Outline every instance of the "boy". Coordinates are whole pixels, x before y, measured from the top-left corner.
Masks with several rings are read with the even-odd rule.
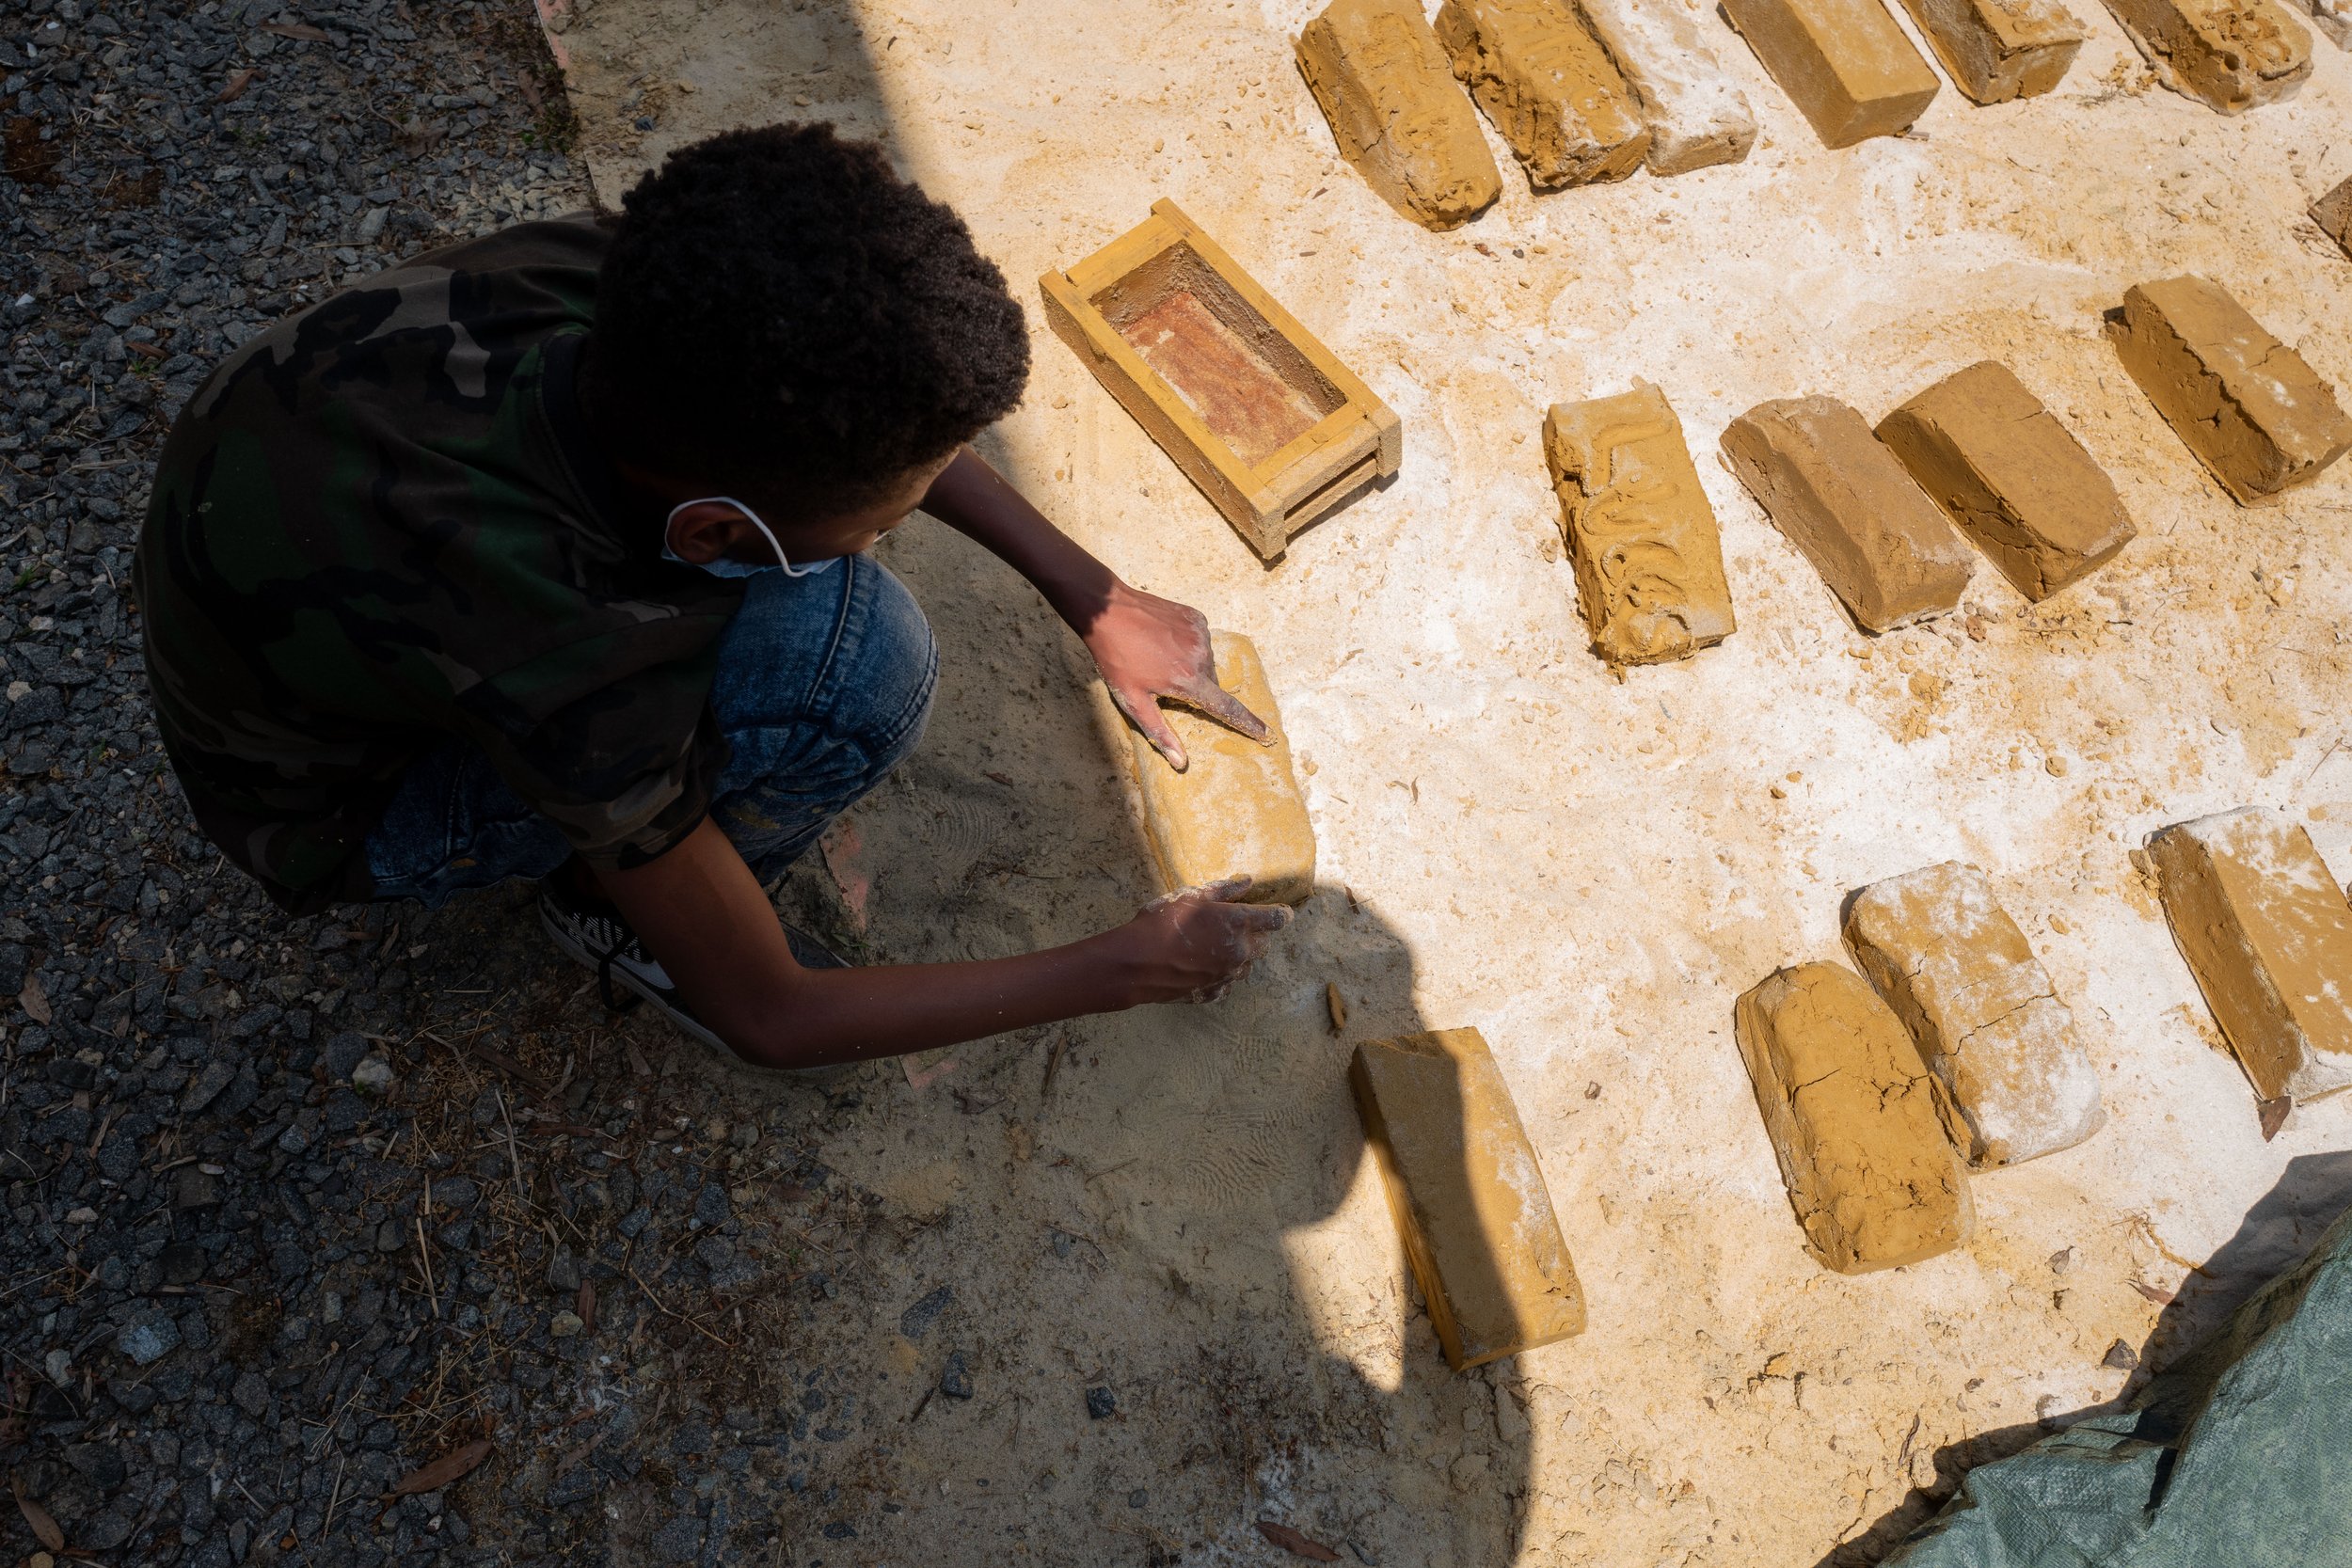
[[[630,192],[618,223],[534,222],[422,257],[282,322],[226,361],[189,403],[164,450],[137,559],[148,666],[167,751],[203,831],[290,911],[364,898],[443,899],[516,875],[541,879],[541,919],[559,947],[714,1048],[759,1068],[802,1068],[927,1048],[1089,1012],[1222,994],[1289,913],[1238,903],[1238,881],[1171,895],[1116,929],[1060,948],[993,961],[852,970],[778,921],[763,892],[837,814],[875,785],[918,741],[937,669],[929,626],[902,585],[862,552],[918,506],[1019,569],[1086,642],[1120,708],[1177,767],[1184,760],[1156,700],[1170,697],[1261,739],[1265,727],[1217,686],[1201,616],[1128,587],[1049,523],[966,444],[1018,403],[1029,364],[1022,310],[956,214],[893,173],[879,149],[808,124],[730,133],[678,151]]]

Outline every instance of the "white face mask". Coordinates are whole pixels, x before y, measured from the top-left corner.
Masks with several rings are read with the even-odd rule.
[[[829,558],[796,566],[789,560],[771,530],[752,509],[740,501],[729,497],[707,497],[683,502],[672,510],[665,521],[662,560],[695,566],[716,577],[732,579],[749,577],[760,572],[781,569],[787,576],[797,578],[820,573],[833,567],[840,558]],[[778,558],[773,565],[754,565],[721,556],[708,562],[689,562],[675,552],[670,544],[670,531],[679,514],[690,507],[708,503],[723,504],[736,510],[757,529]]]

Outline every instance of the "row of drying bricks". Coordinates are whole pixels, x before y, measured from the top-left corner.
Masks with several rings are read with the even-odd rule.
[[[1827,1267],[1851,1273],[1915,1261],[1963,1243],[1974,1225],[1964,1171],[2012,1164],[2075,1145],[2104,1122],[2097,1080],[2045,973],[1979,871],[1935,866],[1862,891],[1849,912],[1847,938],[1884,998],[1841,966],[1809,963],[1777,973],[1740,1000],[1735,1028],[1808,1250]],[[2055,592],[2112,555],[2131,532],[2104,472],[2003,367],[1988,362],[1956,373],[1871,430],[1850,407],[1820,397],[1768,404],[1735,421],[1724,444],[1742,478],[1864,626],[1876,630],[1956,606],[1968,573],[1955,521],[2032,597]],[[1360,1046],[1350,1075],[1415,1275],[1446,1354],[1464,1368],[1581,1331],[1586,1307],[1535,1159],[1501,1076],[1476,1030],[1454,1030]],[[2258,1094],[2275,1108],[2352,1085],[2352,911],[2302,830],[2249,809],[2166,830],[2148,849],[2176,940]],[[1627,395],[1554,408],[1548,437],[1596,646],[1613,660],[1672,656],[1674,624],[1684,653],[1714,626],[1728,626],[1718,541],[1671,408],[1646,385]],[[2211,282],[2186,277],[2130,290],[2116,331],[2124,362],[2196,453],[2242,502],[2272,499],[2352,449],[2352,424],[2309,368]],[[1313,889],[1315,845],[1263,665],[1246,638],[1217,634],[1219,679],[1275,725],[1276,744],[1262,749],[1191,715],[1172,715],[1195,760],[1183,774],[1134,745],[1148,844],[1170,887],[1251,872],[1254,896],[1295,902]]]
[[[1298,35],[1297,59],[1343,153],[1391,204],[1423,226],[1443,230],[1469,221],[1500,196],[1500,176],[1457,79],[1486,113],[1539,190],[1618,179],[1644,166],[1661,177],[1745,157],[1757,134],[1746,98],[1716,58],[1685,0],[1443,0],[1432,29],[1419,0],[1335,0]],[[1723,0],[1722,10],[1830,148],[1906,132],[1939,92],[1937,78],[1880,0]],[[2169,85],[2229,114],[2296,93],[2312,71],[2311,33],[2276,0],[2107,0],[2119,22]],[[2088,34],[2058,0],[1905,0],[1960,88],[1979,104],[2050,92],[2064,77]],[[2346,48],[2352,48],[2352,0],[2299,0],[2304,10]]]

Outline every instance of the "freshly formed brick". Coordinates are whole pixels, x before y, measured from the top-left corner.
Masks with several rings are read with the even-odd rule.
[[[1732,421],[1720,442],[1733,468],[1779,530],[1808,557],[1860,626],[1879,633],[1955,609],[1971,577],[1970,553],[1946,518],[1851,406],[1822,396],[1763,403]]]
[[[2106,0],[2109,9],[2167,84],[2223,113],[2233,113],[2294,97],[2312,72],[2312,38],[2304,24],[2275,0]]]
[[[2352,910],[2303,828],[2259,809],[2248,808],[2170,827],[2150,840],[2164,906],[2174,938],[2219,1025],[2260,1097],[2305,1101],[2352,1086]]]
[[[1623,179],[1642,165],[1651,139],[1632,94],[1574,8],[1573,0],[1445,0],[1437,14],[1435,30],[1452,58],[1453,68],[1525,166],[1531,182],[1540,189]]]
[[[1613,666],[1679,659],[1723,640],[1736,628],[1717,524],[1690,459],[1679,420],[1658,387],[1638,381],[1631,391],[1611,397],[1552,406],[1546,420],[1545,446],[1576,571],[1580,603],[1597,652]]]
[[[1914,1262],[1963,1244],[1974,1227],[1967,1180],[1945,1132],[1940,1085],[1927,1073],[1895,1013],[1860,977],[1838,964],[1809,963],[1780,970],[1738,1000],[1734,1028],[1786,1185],[1812,1255],[1832,1271],[1852,1274]]]
[[[1680,0],[1578,0],[1581,13],[1632,92],[1651,139],[1645,162],[1651,175],[1664,177],[1746,158],[1758,131],[1746,96],[1715,56],[1692,11]]]
[[[1723,10],[1770,72],[1807,118],[1826,147],[1842,148],[1871,136],[1898,135],[1914,123],[1936,94],[1940,82],[1880,0],[1723,0]]]
[[[2057,0],[1906,0],[1908,7],[1962,91],[1980,104],[2047,93],[2058,86],[2087,37],[2083,24]]]
[[[1470,103],[1453,78],[1446,55],[1417,0],[1333,0],[1324,12],[1307,24],[1295,43],[1300,71],[1327,118],[1339,149],[1382,197],[1406,215],[1433,230],[1457,228],[1498,198],[1501,178]]]
[[[2312,480],[2352,447],[2352,424],[2332,391],[2295,350],[2280,342],[2221,287],[2201,277],[2187,276],[2131,287],[2112,334],[2124,366],[2192,451],[2240,503],[2258,504]]]
[[[2352,256],[2352,179],[2347,179],[2320,198],[2310,209],[2311,215],[2320,228],[2342,246],[2348,256]]]
[[[2137,531],[2110,480],[2074,436],[2004,365],[1983,360],[1956,372],[1914,397],[1881,421],[1877,433],[1919,485],[2028,598],[2040,601],[2086,575],[2118,553]]]
[[[1462,1370],[1581,1333],[1587,1320],[1582,1293],[1541,1171],[1502,1076],[1479,1030],[1457,1029],[1366,1043],[1354,1053],[1349,1081],[1435,1331],[1453,1368]]]
[[[1168,707],[1164,714],[1186,750],[1188,768],[1178,773],[1138,732],[1130,731],[1132,763],[1142,800],[1145,832],[1165,888],[1202,885],[1244,873],[1254,879],[1246,897],[1251,902],[1297,904],[1312,893],[1316,845],[1272,692],[1253,643],[1238,634],[1216,631],[1212,643],[1219,683],[1273,729],[1272,744],[1262,744],[1184,708]]]
[[[2097,1073],[2074,1035],[2072,1016],[2017,925],[1999,905],[1984,875],[1973,866],[1948,862],[1872,884],[1854,895],[1845,924],[1845,939],[1866,974],[1907,1027],[1928,1069],[1943,1084],[1952,1118],[1947,1130],[1973,1170],[2015,1164],[2080,1144],[2106,1122]]]

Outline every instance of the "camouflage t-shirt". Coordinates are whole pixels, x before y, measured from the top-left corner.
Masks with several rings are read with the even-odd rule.
[[[577,376],[607,234],[585,217],[531,224],[428,254],[282,321],[228,358],[188,404],[164,449],[137,555],[148,671],[168,754],[205,832],[286,908],[301,912],[371,893],[363,845],[407,765],[453,737],[480,748],[516,794],[552,820],[593,865],[630,867],[671,848],[701,820],[726,750],[707,708],[719,635],[740,602],[741,585],[659,559],[659,515],[635,515],[598,453],[578,400]]]

